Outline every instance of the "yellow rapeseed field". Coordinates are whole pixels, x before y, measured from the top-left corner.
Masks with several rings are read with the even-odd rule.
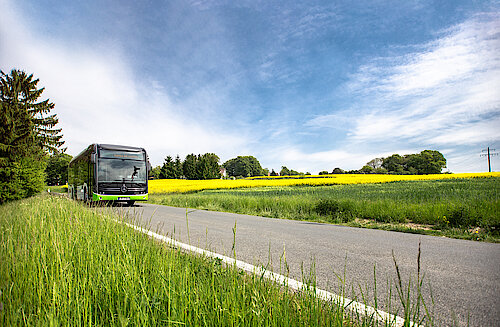
[[[156,193],[181,193],[198,191],[212,189],[227,189],[274,186],[295,186],[299,185],[320,186],[340,184],[352,184],[383,183],[401,181],[450,179],[459,178],[486,177],[500,177],[500,172],[492,173],[474,173],[452,174],[416,175],[388,175],[364,174],[315,175],[301,176],[269,177],[263,177],[234,180],[223,180],[219,179],[211,180],[187,180],[173,179],[153,180],[149,181],[149,192],[153,194]]]

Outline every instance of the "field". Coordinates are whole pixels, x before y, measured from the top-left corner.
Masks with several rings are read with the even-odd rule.
[[[160,193],[182,193],[193,192],[211,189],[231,189],[275,186],[273,187],[294,186],[322,186],[333,185],[356,184],[390,183],[390,182],[403,181],[433,180],[450,179],[456,179],[482,177],[500,177],[500,173],[469,173],[465,174],[447,174],[425,175],[387,175],[363,174],[317,175],[270,177],[256,177],[243,179],[229,180],[185,180],[173,179],[151,180],[149,184],[149,190],[151,194]]]
[[[284,186],[250,187],[234,189],[222,189],[183,193],[155,194],[153,183],[149,202],[166,205],[258,215],[269,217],[308,220],[358,226],[424,233],[476,240],[499,241],[500,219],[500,177],[486,177],[495,175],[480,175],[482,178],[447,178],[454,175],[441,175],[444,179],[369,183],[361,184],[362,177],[349,184],[345,179],[343,185],[317,186]],[[290,180],[263,180],[267,184]],[[169,182],[161,180],[157,182],[168,184]]]
[[[190,325],[219,326],[223,325],[256,326],[375,326],[372,318],[345,311],[342,305],[321,301],[311,291],[293,292],[282,286],[256,275],[247,275],[234,267],[222,265],[219,261],[189,254],[157,243],[146,236],[119,223],[123,218],[104,210],[99,210],[61,197],[40,196],[0,206],[0,326],[33,325],[94,325],[175,326]]]

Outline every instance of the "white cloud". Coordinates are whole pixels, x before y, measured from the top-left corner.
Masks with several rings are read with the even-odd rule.
[[[481,145],[500,140],[498,128],[500,124],[500,58],[498,54],[500,47],[500,14],[480,14],[463,23],[444,31],[441,37],[435,41],[425,45],[414,45],[421,50],[399,57],[375,58],[373,62],[361,67],[346,86],[347,90],[358,96],[352,107],[351,114],[342,114],[352,123],[346,143],[364,143],[366,148],[371,144],[375,147],[391,145],[396,148],[404,144],[424,148],[454,147],[455,151],[464,145]],[[308,122],[305,126],[328,127],[328,124],[347,126],[338,117],[338,112],[316,117]]]
[[[496,118],[491,120],[479,122],[473,125],[467,124],[464,126],[457,125],[449,129],[445,129],[443,133],[430,139],[429,141],[436,144],[440,144],[444,145],[449,144],[454,144],[471,145],[478,144],[486,140],[490,140],[498,134],[498,126],[500,126],[500,118]]]
[[[500,15],[496,14],[480,15],[462,24],[455,26],[447,31],[447,35],[425,46],[426,50],[416,54],[411,54],[403,59],[405,63],[394,67],[394,73],[383,82],[389,91],[401,93],[415,93],[421,90],[428,90],[436,87],[440,88],[449,84],[453,85],[461,80],[472,79],[477,79],[479,74],[493,68],[499,70],[499,63],[498,50],[500,46],[499,31],[500,25]]]
[[[13,68],[22,69],[40,79],[39,85],[46,88],[43,97],[48,98],[56,104],[55,112],[59,117],[69,154],[75,155],[87,145],[95,142],[133,145],[145,147],[149,152],[153,164],[160,164],[166,155],[213,152],[223,156],[235,149],[242,148],[246,141],[242,136],[219,130],[214,126],[190,116],[189,108],[179,107],[173,104],[158,82],[153,81],[146,85],[142,85],[137,82],[133,72],[119,50],[109,45],[101,45],[97,46],[82,44],[75,48],[74,44],[60,40],[52,40],[31,30],[12,6],[3,0],[0,4],[0,55],[1,69],[6,72]]]
[[[352,126],[352,122],[353,114],[348,111],[338,111],[331,114],[323,115],[319,115],[311,119],[304,124],[306,127],[323,128],[331,128],[346,129]]]

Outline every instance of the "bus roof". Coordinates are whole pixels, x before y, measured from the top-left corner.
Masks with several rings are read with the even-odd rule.
[[[74,161],[85,153],[91,149],[96,149],[96,148],[108,150],[121,151],[139,152],[144,151],[145,153],[145,148],[134,147],[121,145],[103,144],[92,144],[88,146],[71,160],[70,163]]]
[[[138,151],[136,152],[144,151],[144,149],[142,148],[127,146],[120,145],[104,144],[96,144],[99,149],[113,150],[120,151]]]

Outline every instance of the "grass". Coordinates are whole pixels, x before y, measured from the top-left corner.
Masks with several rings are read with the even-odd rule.
[[[359,227],[377,228],[435,235],[442,235],[458,238],[499,242],[500,220],[500,178],[496,177],[483,178],[450,179],[427,181],[406,181],[378,184],[311,186],[265,187],[229,190],[207,190],[195,193],[173,194],[150,194],[150,202],[167,205],[257,215],[269,217],[316,221],[340,224]]]
[[[116,221],[121,218],[67,199],[45,195],[10,203],[0,207],[0,326],[58,325],[183,326],[237,326],[373,326],[377,324],[369,317],[361,317],[358,313],[346,312],[344,306],[318,299],[313,292],[293,292],[284,287],[257,275],[248,275],[217,260],[193,255],[162,245]]]
[[[46,185],[45,190],[50,190],[50,192],[57,193],[67,193],[68,191],[68,186],[66,185],[58,185],[56,186],[47,186]]]

